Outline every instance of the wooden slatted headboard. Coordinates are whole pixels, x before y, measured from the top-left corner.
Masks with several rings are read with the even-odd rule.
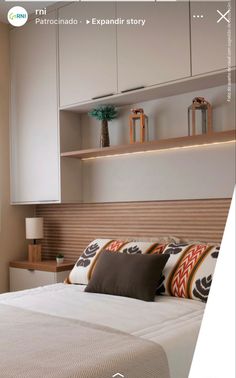
[[[207,199],[205,200],[189,200],[167,201],[137,202],[109,203],[79,204],[43,205],[38,205],[36,209],[36,215],[44,217],[45,233],[45,237],[43,241],[43,257],[47,259],[52,258],[59,252],[64,253],[66,260],[75,261],[89,242],[96,238],[114,238],[123,236],[128,238],[141,237],[154,238],[158,236],[172,235],[181,238],[213,242],[221,242],[222,237],[231,200],[229,199]]]

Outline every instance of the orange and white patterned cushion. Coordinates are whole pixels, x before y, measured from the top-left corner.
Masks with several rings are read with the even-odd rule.
[[[133,242],[121,240],[105,239],[96,239],[89,244],[84,251],[76,263],[74,267],[70,273],[69,278],[67,282],[77,284],[88,284],[89,281],[92,275],[98,258],[101,252],[105,250],[113,252],[117,252],[131,254],[135,254],[139,253],[146,254],[158,254],[163,252],[166,244],[162,244],[155,242],[143,242],[141,241]]]
[[[166,246],[163,253],[171,255],[163,271],[157,292],[157,294],[167,295],[184,298],[199,300],[206,302],[207,301],[219,251],[220,246],[205,244],[187,244],[189,243],[175,244],[173,243]]]

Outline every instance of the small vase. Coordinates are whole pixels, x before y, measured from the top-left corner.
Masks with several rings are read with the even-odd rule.
[[[62,264],[64,261],[64,257],[59,258],[61,257],[56,257],[56,260],[58,264]]]
[[[109,132],[108,125],[108,121],[106,120],[102,120],[101,128],[100,145],[101,148],[105,147],[109,147],[110,145]]]

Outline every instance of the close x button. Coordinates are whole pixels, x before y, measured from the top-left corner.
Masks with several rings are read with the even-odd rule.
[[[225,16],[228,15],[230,13],[230,9],[227,10],[224,14],[220,11],[217,9],[217,13],[221,16],[217,21],[217,23],[222,22],[220,21],[224,20],[228,23],[230,22],[228,18]]]

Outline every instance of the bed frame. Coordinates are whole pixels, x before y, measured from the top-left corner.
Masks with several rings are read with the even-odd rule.
[[[45,233],[45,237],[43,241],[43,258],[49,259],[54,257],[59,252],[64,253],[66,260],[75,261],[80,255],[88,243],[95,238],[119,238],[123,237],[130,238],[152,238],[163,236],[172,235],[182,239],[187,239],[204,241],[217,243],[221,242],[230,205],[231,199],[221,199],[182,200],[170,201],[132,202],[107,203],[44,205],[38,205],[36,209],[36,215],[44,217]]]

